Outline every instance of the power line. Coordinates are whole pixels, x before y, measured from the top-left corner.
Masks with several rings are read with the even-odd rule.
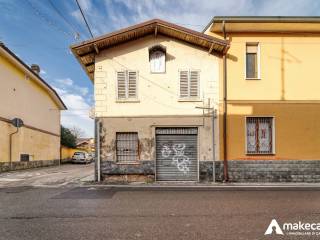
[[[91,30],[89,25],[85,17],[82,9],[78,1],[79,0],[75,0],[77,4],[83,18],[87,27],[87,29],[88,29],[90,34],[93,39],[94,37]]]
[[[45,15],[41,13],[42,12],[38,10],[36,6],[31,3],[30,0],[25,1],[28,3],[36,14],[37,15],[49,25],[53,27],[57,30],[63,33],[68,36],[72,36],[70,37],[74,38],[74,36],[68,32],[59,27],[59,26],[46,17]]]
[[[55,11],[69,26],[75,33],[75,37],[76,39],[81,38],[80,34],[79,33],[75,27],[70,23],[62,13],[54,4],[51,0],[48,0],[51,6]]]

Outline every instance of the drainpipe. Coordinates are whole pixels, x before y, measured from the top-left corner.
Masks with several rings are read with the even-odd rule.
[[[216,167],[215,169],[215,129],[214,131],[215,125],[215,121],[216,111],[213,105],[212,112],[212,138],[213,160],[213,164],[212,168],[213,167],[212,171],[213,183],[217,182],[216,181],[215,172]]]
[[[101,175],[100,168],[101,170],[100,163],[101,165],[100,156],[100,122],[98,118],[96,118],[95,121],[95,135],[96,151],[95,156],[96,154],[96,172],[97,170],[96,177],[96,181],[99,182],[101,181]]]
[[[19,127],[16,127],[16,131],[10,134],[9,137],[9,150],[10,148],[9,154],[10,166],[10,170],[12,170],[12,139],[13,135],[17,134],[19,130]]]
[[[228,182],[229,177],[228,176],[228,167],[227,144],[227,58],[226,54],[224,55],[223,56],[223,78],[224,92],[224,96],[223,100],[224,104],[223,117],[223,134],[224,152],[224,182]],[[223,36],[226,41],[225,21],[223,21],[222,26]]]

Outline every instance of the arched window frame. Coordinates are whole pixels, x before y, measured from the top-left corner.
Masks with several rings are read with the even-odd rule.
[[[156,45],[154,46],[149,48],[149,53],[150,71],[152,73],[165,73],[166,71],[166,49],[164,46],[160,45]],[[161,68],[162,69],[155,69],[154,64],[155,63],[151,61],[156,61],[156,60],[160,61],[164,61],[161,63],[163,64]],[[154,54],[158,54],[159,53],[164,54],[158,59],[154,59],[153,56]]]

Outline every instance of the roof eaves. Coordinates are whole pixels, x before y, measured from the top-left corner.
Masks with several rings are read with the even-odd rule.
[[[320,17],[318,16],[216,16],[212,19],[211,24],[215,22],[219,23],[223,21],[231,23],[234,22],[234,23],[249,22],[269,22],[290,23],[320,23]]]

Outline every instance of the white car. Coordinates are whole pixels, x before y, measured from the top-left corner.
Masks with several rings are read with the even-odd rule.
[[[84,152],[75,152],[72,157],[72,163],[86,163],[84,164],[90,163],[90,159],[88,153]]]

